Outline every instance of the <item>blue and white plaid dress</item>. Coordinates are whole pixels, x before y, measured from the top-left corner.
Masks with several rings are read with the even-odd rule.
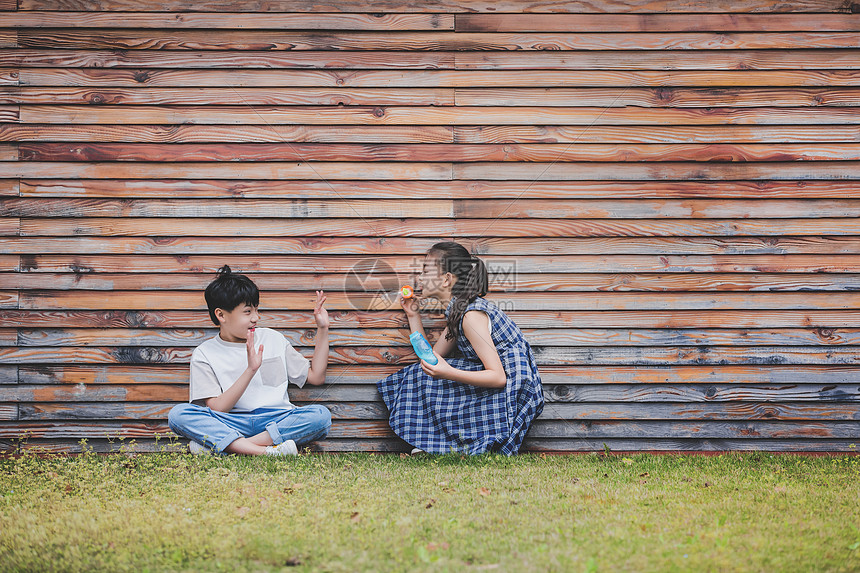
[[[378,382],[378,388],[390,413],[389,424],[396,434],[411,445],[430,453],[458,452],[477,455],[488,451],[510,455],[517,453],[532,421],[541,413],[544,403],[541,381],[530,346],[520,330],[508,316],[489,301],[479,297],[467,307],[467,311],[476,310],[485,312],[490,317],[493,340],[507,375],[507,386],[502,389],[481,388],[428,375],[421,369],[420,362],[407,367]],[[484,370],[483,365],[462,330],[455,342],[463,357],[446,360],[455,368],[472,371]]]

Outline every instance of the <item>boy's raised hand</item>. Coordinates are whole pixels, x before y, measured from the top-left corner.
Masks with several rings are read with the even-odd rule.
[[[318,328],[328,328],[330,324],[327,310],[323,306],[327,298],[324,293],[324,291],[316,291],[317,296],[313,312],[315,321]]]
[[[254,346],[254,341],[255,329],[249,329],[246,341],[246,348],[248,364],[248,368],[255,372],[261,367],[264,345],[260,345],[259,349],[255,353]]]

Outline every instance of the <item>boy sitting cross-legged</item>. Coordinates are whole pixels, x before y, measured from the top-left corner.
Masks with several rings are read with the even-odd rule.
[[[297,407],[290,403],[287,391],[288,383],[320,385],[324,383],[328,356],[328,312],[322,307],[327,297],[319,290],[313,313],[318,330],[313,356],[310,362],[293,348],[283,335],[269,328],[257,328],[259,299],[259,290],[252,280],[241,274],[233,274],[226,264],[204,291],[211,319],[220,329],[219,334],[197,346],[192,355],[190,373],[190,403],[175,405],[169,413],[168,422],[173,431],[192,440],[189,446],[194,454],[208,449],[218,453],[283,456],[296,454],[299,446],[325,437],[331,425],[331,413],[321,404]]]

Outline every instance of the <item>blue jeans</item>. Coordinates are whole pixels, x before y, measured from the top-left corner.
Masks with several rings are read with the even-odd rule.
[[[294,440],[298,446],[327,436],[331,423],[331,412],[322,405],[309,405],[288,410],[268,408],[262,408],[246,413],[228,413],[211,410],[210,408],[189,403],[175,405],[169,412],[168,421],[170,428],[176,433],[204,445],[220,454],[234,441],[242,437],[248,438],[267,430],[274,444],[279,444],[287,440]]]

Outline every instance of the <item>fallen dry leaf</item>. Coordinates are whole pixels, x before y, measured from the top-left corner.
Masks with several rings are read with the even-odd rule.
[[[491,492],[490,488],[482,487],[478,490],[479,495],[484,496],[489,496]]]
[[[441,543],[430,542],[427,546],[428,551],[434,551],[440,549],[447,550],[451,546],[446,542],[439,542]]]
[[[436,500],[431,498],[425,506],[425,509],[430,509],[435,504]]]
[[[639,473],[639,477],[649,477],[650,475],[650,473],[649,472],[645,472],[640,474]]]
[[[249,508],[245,506],[242,506],[237,508],[236,513],[238,516],[243,517],[249,512]]]
[[[361,518],[360,513],[356,511],[351,514],[350,519],[353,523],[357,523],[359,522]]]

